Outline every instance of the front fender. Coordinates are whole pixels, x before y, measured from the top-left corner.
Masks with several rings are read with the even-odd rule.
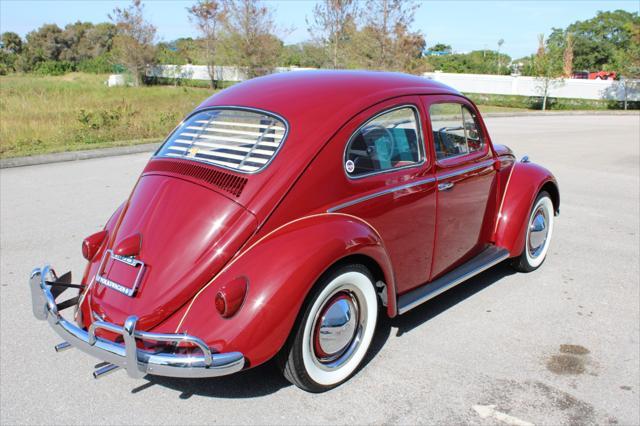
[[[539,192],[544,189],[549,191],[553,201],[556,214],[559,214],[559,191],[555,177],[545,168],[533,163],[517,162],[513,165],[497,217],[494,235],[495,245],[508,249],[512,257],[519,256],[524,248],[526,229],[531,208]]]
[[[376,261],[384,273],[388,290],[393,288],[391,265],[379,235],[370,225],[356,217],[339,213],[324,213],[298,219],[280,227],[266,235],[234,257],[218,274],[197,293],[191,301],[154,330],[158,332],[188,333],[199,337],[219,352],[237,351],[242,352],[251,366],[259,365],[273,357],[284,344],[290,333],[305,298],[316,281],[332,265],[348,255],[364,255]],[[220,286],[244,276],[248,282],[248,291],[242,307],[233,317],[224,320],[214,308],[214,298]],[[395,294],[389,300],[395,311]]]

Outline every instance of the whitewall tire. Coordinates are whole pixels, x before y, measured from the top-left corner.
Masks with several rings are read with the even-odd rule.
[[[544,191],[539,194],[534,203],[530,213],[525,233],[525,244],[523,252],[518,258],[514,259],[513,265],[516,270],[524,272],[529,272],[535,270],[543,263],[546,258],[553,233],[554,219],[555,210],[550,195]]]
[[[284,374],[287,379],[300,388],[313,392],[320,392],[328,390],[347,380],[357,369],[366,355],[374,335],[378,313],[378,301],[373,278],[369,270],[362,265],[354,264],[341,267],[329,272],[317,283],[307,300],[290,344],[287,348],[288,352],[284,365]]]

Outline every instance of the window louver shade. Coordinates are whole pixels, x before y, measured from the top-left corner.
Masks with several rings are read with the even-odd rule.
[[[244,172],[256,172],[264,168],[271,160],[283,142],[287,131],[286,124],[281,120],[265,113],[235,109],[213,109],[200,112],[190,117],[175,131],[158,152],[157,156],[196,160],[229,169]]]

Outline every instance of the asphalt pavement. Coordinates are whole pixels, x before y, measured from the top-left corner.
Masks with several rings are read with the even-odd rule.
[[[343,386],[323,394],[308,394],[287,383],[270,364],[231,376],[204,380],[187,380],[150,377],[134,381],[120,371],[97,381],[90,376],[98,361],[74,349],[57,354],[52,347],[60,341],[45,323],[33,319],[27,279],[32,268],[49,261],[60,273],[70,269],[79,277],[84,267],[80,249],[82,238],[100,229],[117,205],[127,196],[148,158],[148,153],[0,170],[0,424],[447,424],[510,425],[640,424],[640,115],[630,116],[511,117],[486,120],[495,143],[509,144],[519,157],[525,154],[554,171],[559,181],[562,201],[548,258],[539,270],[528,274],[514,273],[503,263],[396,319],[381,321],[367,365]]]

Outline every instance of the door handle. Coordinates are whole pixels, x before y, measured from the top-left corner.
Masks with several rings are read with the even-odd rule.
[[[452,182],[445,182],[443,183],[439,183],[438,186],[438,190],[441,191],[445,191],[449,190],[454,187],[454,183]]]

